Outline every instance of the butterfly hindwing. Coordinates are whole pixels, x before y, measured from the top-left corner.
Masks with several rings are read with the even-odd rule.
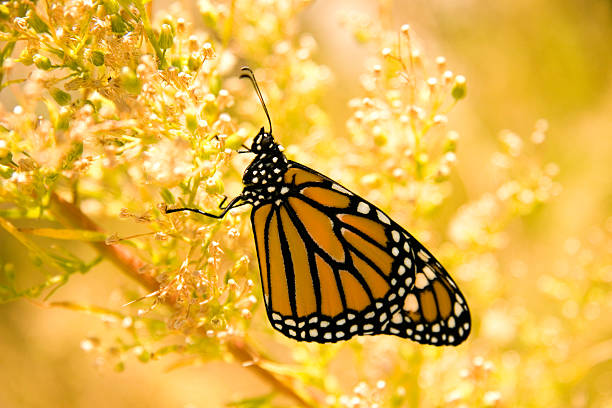
[[[466,302],[453,281],[436,259],[413,237],[379,209],[327,177],[298,163],[291,162],[283,177],[282,198],[255,207],[251,217],[255,234],[266,309],[273,326],[287,336],[303,341],[333,342],[364,334],[392,334],[422,343],[440,345],[461,343],[469,333],[471,324]]]

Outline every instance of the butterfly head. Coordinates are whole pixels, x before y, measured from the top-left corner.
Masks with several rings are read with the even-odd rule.
[[[266,153],[271,151],[278,147],[278,143],[275,143],[274,139],[271,133],[266,132],[262,126],[259,132],[255,137],[251,146],[250,151],[258,155],[262,153]]]
[[[282,151],[282,146],[276,143],[271,133],[266,132],[262,126],[259,132],[255,137],[251,146],[250,151],[256,155],[254,159],[244,172],[243,179],[243,184],[248,187],[265,190],[282,182],[282,176],[286,170],[288,162]]]

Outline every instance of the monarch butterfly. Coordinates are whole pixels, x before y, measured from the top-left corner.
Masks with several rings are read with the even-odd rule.
[[[345,340],[357,335],[389,334],[432,345],[458,345],[468,337],[471,329],[470,313],[465,299],[453,280],[433,255],[410,234],[375,206],[319,172],[286,158],[281,147],[273,138],[271,120],[253,72],[245,66],[240,77],[250,79],[261,102],[269,124],[269,132],[261,128],[248,151],[256,155],[243,174],[244,190],[226,205],[218,215],[191,208],[166,209],[166,213],[189,210],[219,220],[231,209],[248,204],[252,205],[251,217],[267,316],[273,327],[294,340],[327,343]]]

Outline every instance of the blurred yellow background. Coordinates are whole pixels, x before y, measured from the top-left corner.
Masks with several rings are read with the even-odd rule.
[[[457,171],[463,190],[455,189],[448,205],[455,207],[496,187],[497,179],[486,169],[498,147],[498,134],[506,128],[529,139],[539,118],[548,121],[547,141],[538,150],[542,163],[555,162],[559,168],[560,194],[545,205],[507,227],[507,246],[501,250],[499,270],[502,278],[494,284],[513,289],[513,296],[471,305],[473,318],[483,330],[472,333],[469,357],[481,356],[495,365],[501,397],[490,405],[601,407],[612,405],[612,292],[612,68],[612,2],[600,0],[578,2],[550,0],[482,1],[388,1],[393,11],[390,26],[395,30],[408,22],[429,56],[444,55],[454,71],[468,78],[467,97],[449,114],[449,121],[462,137],[457,152]],[[103,337],[106,325],[96,318],[69,310],[48,309],[24,300],[0,305],[0,407],[217,407],[233,400],[260,394],[265,387],[261,380],[237,364],[214,362],[170,370],[171,362],[163,359],[140,365],[135,359],[120,374],[81,349],[81,341],[89,336]],[[339,22],[346,11],[355,10],[372,15],[379,11],[370,1],[316,1],[300,14],[298,32],[310,33],[319,45],[313,59],[329,68],[333,79],[323,100],[323,108],[329,115],[334,133],[346,135],[350,99],[362,95],[358,82],[374,50],[358,44]],[[123,299],[114,292],[133,283],[103,262],[86,275],[76,275],[53,298],[120,308]],[[10,260],[18,269],[32,267],[26,250],[0,229],[0,264]],[[450,270],[469,300],[481,287],[478,276],[470,277]],[[355,377],[348,358],[343,358],[344,366],[332,367],[343,386],[352,390]],[[513,329],[507,336],[502,332],[505,316],[519,315],[533,327],[533,331]],[[200,25],[196,7],[188,1],[182,3],[186,18]],[[0,93],[2,104],[8,109],[15,103],[9,87]],[[546,336],[539,349],[525,348],[533,336]],[[449,389],[437,389],[426,381],[423,392],[451,393]],[[516,399],[519,392],[542,392],[542,397]],[[104,226],[122,231],[126,226],[110,219]],[[154,2],[153,14],[163,14],[167,4]],[[463,345],[445,358],[460,358],[466,351]],[[448,396],[447,406],[461,406]],[[293,159],[301,160],[299,149]],[[338,164],[344,152],[338,152]]]

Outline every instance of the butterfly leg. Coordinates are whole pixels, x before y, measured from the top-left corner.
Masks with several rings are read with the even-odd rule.
[[[240,203],[239,201],[242,200],[242,195],[238,195],[227,204],[227,206],[223,207],[222,206],[227,199],[226,195],[218,207],[223,210],[220,214],[214,214],[202,211],[202,210],[194,208],[182,208],[166,209],[165,212],[167,214],[182,211],[189,211],[197,213],[206,216],[217,219],[221,219],[225,216],[227,212],[234,208],[247,204],[249,203],[245,202]]]
[[[238,150],[237,152],[240,154],[249,153],[253,153],[251,149],[243,144],[242,143],[241,147],[246,150]]]

